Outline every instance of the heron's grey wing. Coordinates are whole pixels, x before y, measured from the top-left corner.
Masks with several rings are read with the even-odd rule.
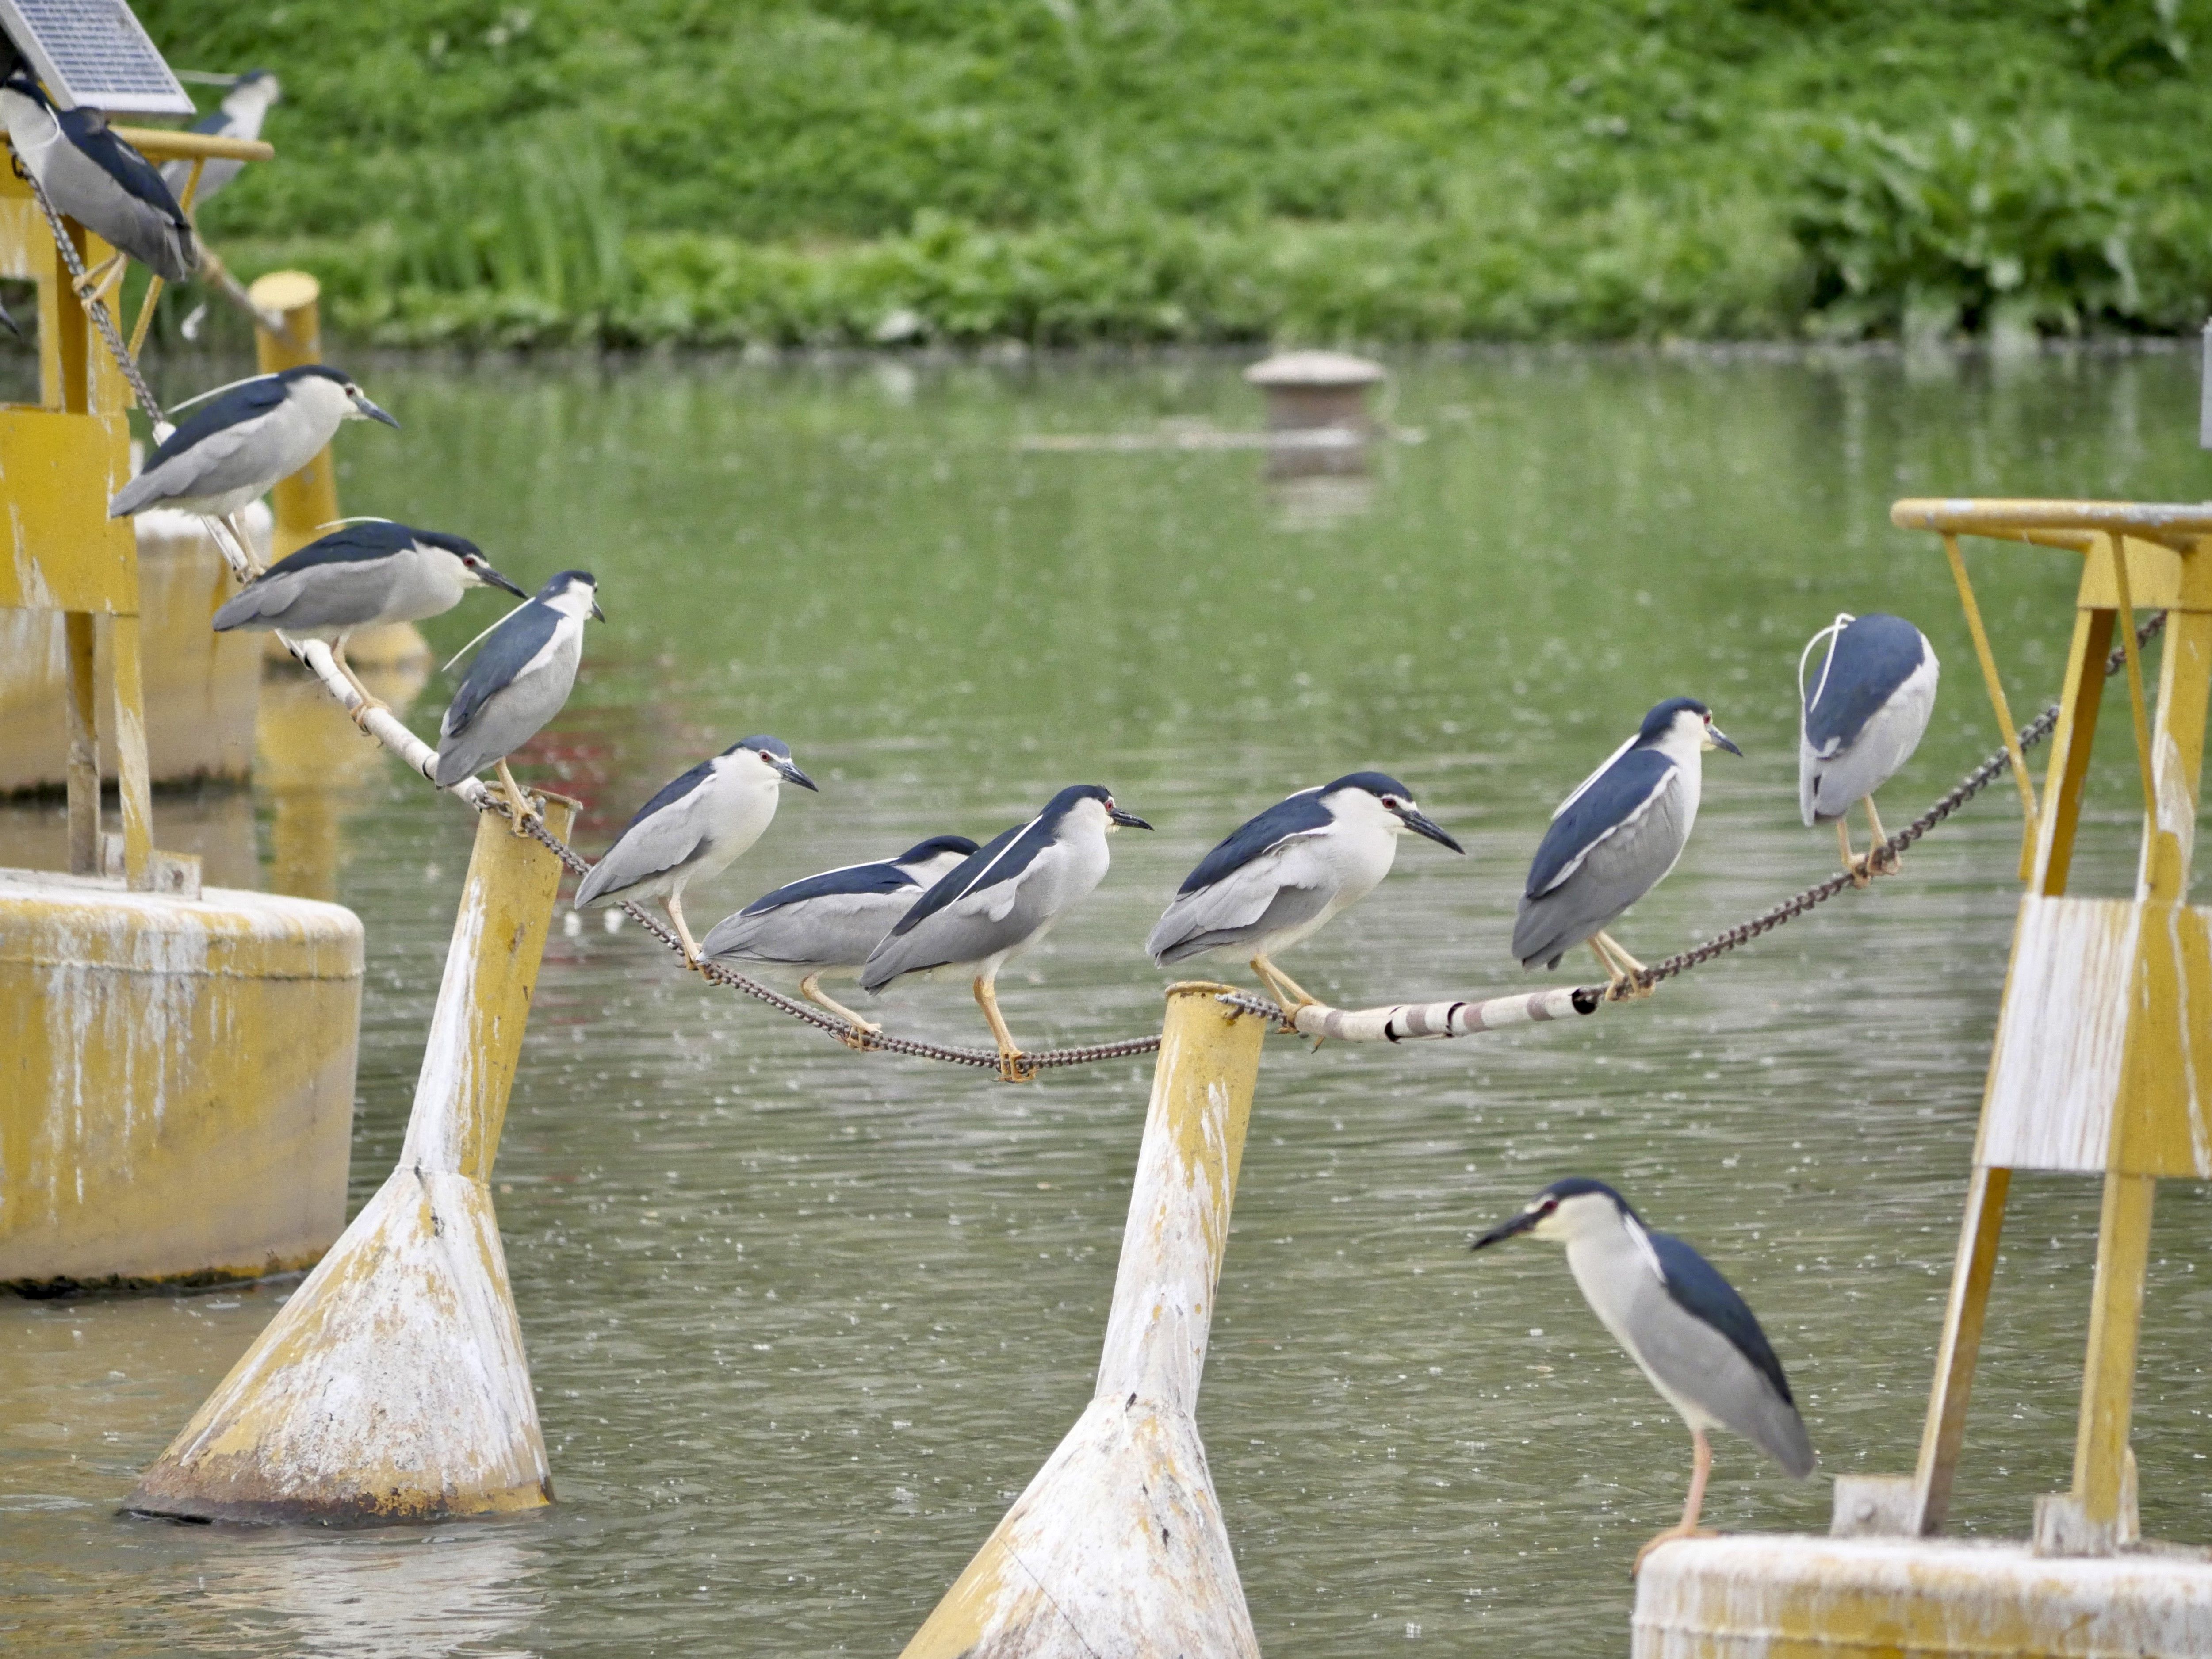
[[[1640,1364],[1658,1388],[1694,1421],[1699,1415],[1754,1442],[1796,1478],[1809,1473],[1815,1456],[1784,1372],[1751,1309],[1720,1273],[1681,1240],[1654,1232],[1647,1237],[1663,1268],[1663,1295],[1633,1299],[1626,1320]]]
[[[1069,875],[1066,851],[1055,842],[1040,850],[1023,870],[1009,878],[965,893],[921,920],[908,932],[885,938],[867,959],[861,979],[864,988],[876,991],[901,975],[951,964],[977,962],[1014,948],[1049,924],[1062,906]]]
[[[275,568],[253,581],[217,611],[212,622],[215,632],[244,629],[280,629],[296,632],[313,629],[349,628],[376,620],[388,600],[398,570],[393,559],[388,558],[326,563],[291,570]]]
[[[109,517],[125,516],[163,501],[214,495],[246,486],[258,477],[255,463],[257,441],[279,411],[273,410],[215,432],[181,453],[162,459],[159,454],[110,501]]]
[[[481,655],[442,721],[434,781],[448,788],[513,753],[557,715],[572,689],[581,649],[580,628],[556,629],[539,651],[503,685],[492,676],[472,692],[485,660]],[[498,637],[533,607],[526,605],[504,621],[484,648],[488,653]]]
[[[1866,721],[1855,738],[1838,753],[1816,763],[1818,775],[1809,823],[1839,818],[1860,799],[1878,791],[1911,758],[1925,732],[1936,700],[1938,669],[1931,649],[1912,673]]]
[[[1180,962],[1209,951],[1297,926],[1319,915],[1334,894],[1335,880],[1319,859],[1316,836],[1310,832],[1289,837],[1207,885],[1178,896],[1155,926],[1146,942],[1146,951],[1158,966]]]
[[[1594,841],[1570,871],[1539,896],[1524,896],[1516,919],[1513,945],[1517,960],[1554,964],[1565,952],[1608,926],[1667,875],[1686,847],[1692,816],[1686,808],[1680,767],[1671,767],[1638,811]]]
[[[833,893],[763,912],[732,915],[716,925],[702,945],[707,956],[814,971],[860,968],[922,890],[911,885],[891,893]]]
[[[691,860],[711,836],[711,787],[694,788],[671,805],[629,827],[580,884],[574,903],[580,908],[615,899],[639,884],[673,871]]]

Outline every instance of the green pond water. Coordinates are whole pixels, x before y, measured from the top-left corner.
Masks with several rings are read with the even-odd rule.
[[[357,364],[405,429],[350,428],[340,441],[345,506],[467,532],[526,586],[568,565],[598,572],[605,608],[574,700],[520,769],[589,802],[579,841],[592,854],[660,781],[748,732],[779,733],[821,782],[690,909],[701,925],[775,884],[951,830],[987,836],[1071,781],[1103,781],[1159,832],[1121,834],[1102,889],[1001,982],[1012,1028],[1034,1046],[1133,1035],[1158,1024],[1161,984],[1139,944],[1181,875],[1229,827],[1290,790],[1364,766],[1401,775],[1468,854],[1409,841],[1389,881],[1285,965],[1345,1006],[1524,988],[1506,947],[1521,878],[1551,809],[1665,695],[1705,697],[1747,757],[1709,757],[1703,815],[1680,867],[1615,931],[1648,960],[1742,918],[1832,868],[1832,838],[1796,822],[1793,674],[1802,641],[1840,609],[1902,611],[1930,634],[1947,667],[1935,725],[1884,804],[1901,823],[1989,749],[1996,734],[1937,544],[1888,528],[1890,501],[1912,493],[2202,498],[2193,366],[2180,355],[1925,362],[1533,356],[1397,362],[1392,419],[1424,438],[1381,447],[1368,479],[1270,483],[1253,453],[1022,453],[1021,435],[1258,422],[1234,362],[748,368],[730,362],[565,370]],[[638,933],[592,919],[551,940],[495,1175],[499,1209],[560,1503],[520,1521],[362,1533],[179,1527],[118,1516],[132,1482],[294,1286],[0,1304],[0,1641],[11,1655],[891,1654],[906,1640],[1090,1396],[1152,1069],[1149,1059],[1054,1074],[1024,1090],[919,1062],[862,1057],[683,973]],[[1419,1048],[1267,1046],[1199,1417],[1256,1629],[1271,1653],[1625,1652],[1634,1549],[1680,1510],[1689,1437],[1582,1305],[1559,1254],[1532,1243],[1471,1258],[1468,1237],[1559,1175],[1598,1174],[1712,1256],[1757,1308],[1800,1395],[1822,1468],[1798,1486],[1723,1437],[1706,1516],[1725,1528],[1822,1529],[1834,1473],[1908,1470],[1917,1437],[2014,903],[2018,803],[2000,786],[1911,854],[1905,871],[1632,1006],[1585,1021]],[[332,716],[334,862],[299,850],[295,800],[222,791],[161,797],[165,845],[199,845],[224,879],[326,890],[363,916],[369,942],[351,1184],[365,1198],[397,1154],[474,817],[377,761]],[[2067,1484],[2097,1212],[2091,1181],[2018,1180],[1954,1516],[1965,1532],[2024,1534],[2034,1495]],[[2160,1198],[2137,1402],[2145,1530],[2212,1542],[2212,1204],[2179,1184]],[[1984,544],[1969,554],[2022,717],[2052,693],[2069,624],[2075,555]],[[2075,890],[2124,893],[2133,878],[2133,757],[2112,699]],[[893,1029],[967,1043],[985,1035],[963,986],[918,985],[884,1004]],[[57,802],[0,810],[0,861],[59,861]],[[496,614],[481,597],[428,629],[443,655]],[[452,681],[434,677],[410,715],[431,730]],[[177,366],[171,396],[234,368]]]

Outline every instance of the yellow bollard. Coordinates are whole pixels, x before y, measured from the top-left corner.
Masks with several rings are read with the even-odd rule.
[[[1094,1400],[904,1650],[904,1659],[1093,1659],[1099,1654],[1257,1655],[1258,1648],[1194,1415],[1266,1023],[1217,1002],[1228,986],[1181,982],[1171,988]]]
[[[482,815],[399,1164],[333,1248],[139,1483],[127,1505],[138,1513],[219,1521],[406,1522],[523,1510],[552,1501],[550,1472],[488,1182],[562,866],[549,848]],[[578,804],[544,796],[547,830],[565,841]]]
[[[283,334],[256,326],[257,367],[264,374],[321,362],[319,328],[319,284],[311,274],[282,270],[264,274],[247,291],[255,307],[283,318]],[[270,494],[276,524],[273,556],[281,558],[318,538],[340,516],[332,448],[326,447],[304,470],[276,484]],[[429,661],[429,647],[413,623],[402,623],[360,632],[346,646],[347,660],[357,668]],[[289,660],[289,655],[271,635],[265,654]]]

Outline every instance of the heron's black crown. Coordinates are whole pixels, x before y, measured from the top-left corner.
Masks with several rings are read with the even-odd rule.
[[[1323,786],[1318,793],[1323,797],[1347,788],[1361,789],[1378,798],[1393,794],[1402,802],[1413,799],[1412,792],[1401,781],[1387,775],[1374,771],[1361,771],[1342,776]]]
[[[785,760],[791,759],[792,752],[788,744],[780,738],[766,734],[757,734],[744,738],[724,752],[733,753],[741,749],[750,749]]]
[[[1654,744],[1666,735],[1679,714],[1686,711],[1694,713],[1703,719],[1710,719],[1710,708],[1694,697],[1676,697],[1663,701],[1656,705],[1646,714],[1634,746],[1641,747]]]
[[[545,583],[536,598],[549,599],[565,592],[572,586],[579,584],[596,588],[596,580],[591,572],[580,569],[569,569],[556,574]]]
[[[954,835],[943,835],[931,837],[906,850],[890,862],[900,865],[921,863],[944,854],[955,854],[964,859],[978,850],[978,843],[968,837]]]
[[[1531,1201],[1532,1206],[1547,1199],[1562,1201],[1574,1197],[1595,1194],[1602,1195],[1610,1200],[1619,1210],[1632,1217],[1637,1213],[1618,1191],[1601,1181],[1584,1176],[1570,1176],[1556,1181],[1540,1191]]]

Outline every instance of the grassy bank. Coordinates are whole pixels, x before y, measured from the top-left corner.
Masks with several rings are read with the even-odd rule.
[[[1368,340],[1705,337],[2192,329],[2212,298],[2212,106],[2186,0],[1461,0],[1456,5],[1389,0],[815,0],[802,5],[659,0],[629,6],[293,0],[252,9],[161,0],[141,12],[179,64],[276,68],[289,92],[270,129],[283,154],[210,207],[209,233],[246,270],[298,262],[323,275],[341,325],[389,342],[704,342]]]

